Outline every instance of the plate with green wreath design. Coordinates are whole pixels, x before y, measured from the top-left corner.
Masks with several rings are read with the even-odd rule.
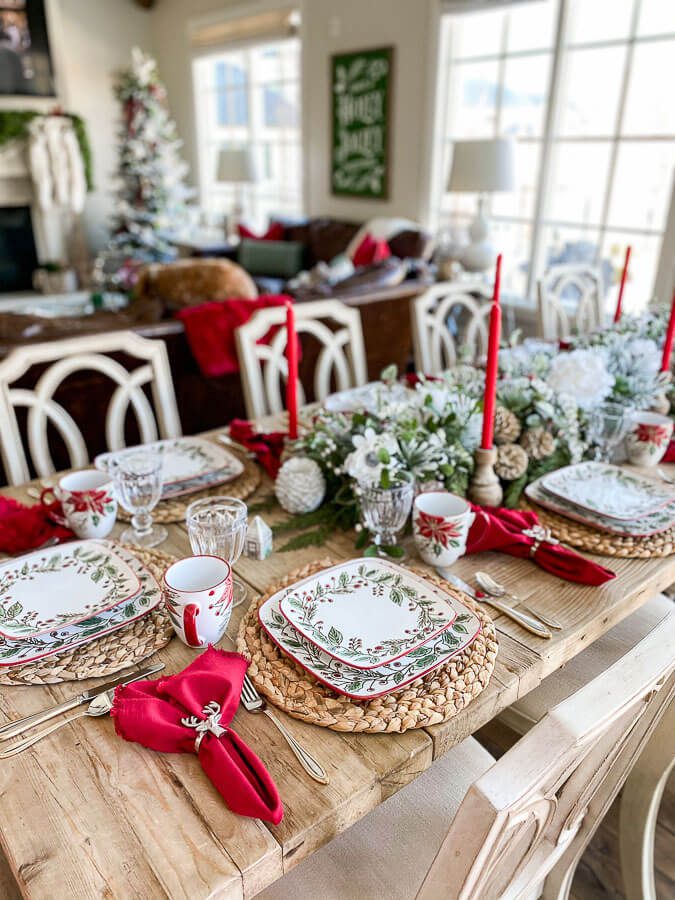
[[[138,575],[119,553],[112,542],[101,540],[80,540],[25,555],[0,566],[0,635],[10,640],[19,640],[33,637],[75,624],[131,599],[138,593],[140,586]]]
[[[443,590],[395,563],[383,559],[363,558],[342,563],[302,580],[279,593],[280,612],[297,631],[331,657],[357,669],[369,669],[388,664],[414,650],[448,628],[458,614]]]

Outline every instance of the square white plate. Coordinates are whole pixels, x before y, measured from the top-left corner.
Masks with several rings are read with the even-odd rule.
[[[363,558],[349,561],[324,570],[278,592],[280,610],[283,616],[308,640],[330,656],[356,669],[370,669],[389,664],[425,643],[449,627],[456,617],[456,611],[449,601],[449,596],[438,587],[394,563],[378,558]]]
[[[356,700],[369,700],[402,688],[444,663],[463,650],[473,642],[481,629],[480,621],[474,613],[453,597],[448,595],[448,601],[452,606],[456,617],[450,627],[433,639],[390,664],[373,669],[358,669],[342,663],[320,649],[296,630],[279,611],[279,593],[268,599],[261,607],[258,614],[261,625],[272,641],[286,654],[319,681],[337,693],[346,695]]]
[[[139,580],[140,588],[133,598],[76,624],[63,628],[59,628],[46,634],[22,640],[10,640],[0,637],[0,666],[5,667],[29,663],[48,656],[66,652],[77,646],[99,638],[125,626],[154,609],[162,601],[162,590],[152,574],[134,555],[118,545],[114,545],[115,552],[133,571]]]
[[[132,600],[141,588],[137,574],[117,552],[115,545],[107,541],[81,540],[34,552],[8,562],[0,567],[0,635],[10,640],[27,639],[76,624],[121,603]]]
[[[175,497],[196,491],[205,486],[228,482],[236,478],[243,472],[244,466],[240,459],[218,444],[201,437],[181,437],[181,438],[161,440],[142,446],[156,451],[163,456],[163,496]],[[109,471],[114,457],[140,449],[138,446],[115,452],[104,453],[96,457],[95,462],[96,467],[105,471]]]
[[[586,462],[562,468],[543,476],[542,485],[546,491],[582,509],[588,510],[609,519],[630,520],[650,515],[675,500],[675,491],[671,488],[616,466],[598,462]]]

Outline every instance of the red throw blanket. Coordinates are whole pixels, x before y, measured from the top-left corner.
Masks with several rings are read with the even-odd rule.
[[[189,345],[203,375],[211,377],[237,373],[239,369],[235,339],[235,330],[246,322],[260,309],[284,305],[287,299],[292,299],[285,295],[263,295],[254,300],[236,299],[208,302],[180,310],[175,316],[183,323]],[[260,342],[268,343],[274,332],[273,328]]]

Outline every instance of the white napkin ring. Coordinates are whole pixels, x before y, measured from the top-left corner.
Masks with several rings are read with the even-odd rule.
[[[542,543],[548,543],[552,545],[557,545],[560,543],[552,534],[549,528],[536,524],[530,528],[522,530],[522,534],[533,539],[534,542],[530,549],[529,557],[534,557]]]

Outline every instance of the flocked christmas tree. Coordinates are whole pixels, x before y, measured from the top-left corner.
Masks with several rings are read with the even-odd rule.
[[[113,227],[113,236],[107,249],[97,260],[97,269],[111,274],[115,268],[124,269],[138,262],[164,261],[175,256],[175,251],[168,239],[169,233],[181,225],[187,213],[186,202],[193,192],[184,184],[188,166],[180,157],[181,142],[178,138],[175,124],[168,114],[165,88],[159,78],[156,62],[138,48],[134,48],[130,67],[119,72],[114,85],[115,96],[121,105],[121,120],[119,130],[119,160],[117,170],[117,199]],[[124,287],[125,275],[120,271],[119,284]]]

